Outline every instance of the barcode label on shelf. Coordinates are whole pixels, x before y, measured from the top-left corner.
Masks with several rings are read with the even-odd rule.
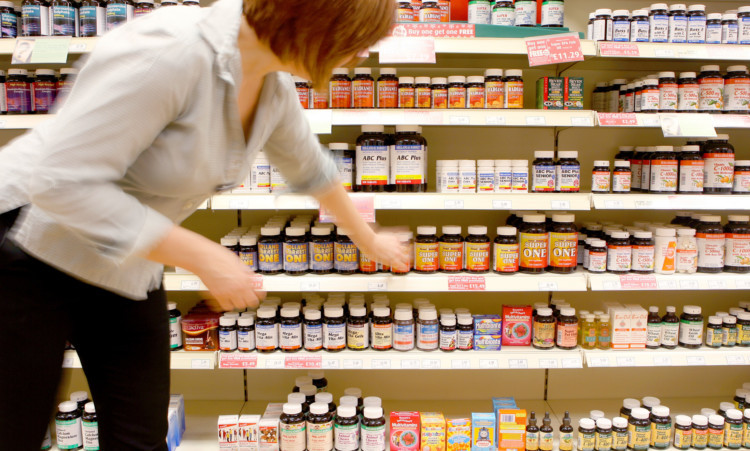
[[[480,369],[498,369],[499,367],[499,363],[497,359],[480,359],[479,365]]]
[[[602,286],[603,290],[619,290],[620,288],[620,281],[606,280],[602,282]]]
[[[624,204],[623,201],[619,200],[604,200],[604,205],[606,209],[620,209],[624,208]]]
[[[194,369],[211,369],[211,363],[210,359],[192,359],[191,362],[191,368]]]
[[[320,282],[316,280],[304,280],[300,282],[300,291],[305,292],[315,292],[320,291]]]
[[[336,369],[340,368],[340,360],[336,359],[324,359],[322,363],[322,368],[325,369]]]
[[[570,202],[566,200],[551,200],[550,205],[551,209],[556,210],[566,210],[570,209]]]
[[[470,118],[467,116],[449,116],[449,124],[452,125],[470,125]]]
[[[617,366],[622,367],[631,367],[636,366],[636,362],[634,357],[618,357],[616,358],[617,362]]]
[[[605,356],[591,356],[588,360],[588,365],[591,367],[608,367],[610,366],[610,362],[609,357]]]
[[[697,355],[695,356],[688,356],[686,360],[687,361],[687,365],[692,366],[701,366],[706,364],[705,359],[705,357],[701,355]]]
[[[681,280],[680,283],[680,288],[686,290],[695,290],[699,288],[699,284],[697,281],[693,280]]]
[[[200,280],[182,280],[180,283],[180,289],[186,291],[190,291],[199,290],[200,288]]]
[[[676,290],[679,288],[678,281],[674,280],[658,280],[658,288],[661,290]]]
[[[420,364],[419,360],[413,359],[405,359],[401,361],[401,368],[404,369],[418,369],[420,368]]]
[[[458,359],[460,360],[452,360],[451,363],[451,368],[454,369],[470,369],[471,367],[470,360],[462,359]]]
[[[486,125],[506,125],[506,118],[503,116],[487,116],[486,119]]]
[[[533,126],[542,126],[546,125],[546,118],[543,116],[528,116],[524,119],[526,119],[526,125]]]
[[[654,51],[654,56],[660,58],[671,58],[675,56],[674,52],[672,49],[664,48],[655,48]]]
[[[315,356],[286,356],[284,366],[288,369],[318,369],[322,368],[322,355],[317,355]]]
[[[436,359],[423,359],[422,362],[422,369],[439,369],[441,368],[441,364],[440,360]]]
[[[375,282],[368,282],[368,291],[387,291],[388,287],[388,285],[386,281],[377,281]]]
[[[654,364],[654,366],[671,366],[673,365],[671,356],[654,356],[653,360]]]
[[[634,201],[634,207],[637,209],[651,209],[653,206],[653,201],[649,200],[638,200]]]
[[[402,209],[402,200],[398,199],[385,198],[380,201],[380,208],[383,209]]]
[[[728,365],[743,365],[746,363],[745,358],[741,355],[728,355],[727,354],[726,359]]]
[[[244,198],[239,198],[237,199],[230,199],[229,202],[229,208],[232,209],[238,209],[236,210],[246,209],[250,207],[250,199]]]
[[[63,360],[62,367],[65,368],[73,368],[74,362],[74,358],[70,357],[65,357]]]
[[[445,200],[444,203],[444,208],[449,210],[464,209],[464,201],[462,200]]]
[[[539,368],[545,369],[558,368],[558,360],[556,359],[539,359]]]
[[[81,52],[85,51],[87,47],[85,43],[74,43],[69,46],[69,52]]]
[[[593,122],[593,118],[591,117],[572,117],[571,120],[571,126],[591,127],[594,125]]]
[[[363,360],[359,359],[344,359],[343,361],[343,365],[344,369],[363,369]]]
[[[642,126],[647,127],[660,127],[661,123],[660,119],[657,115],[651,114],[645,114],[641,116],[642,120],[641,121]]]
[[[284,367],[284,360],[280,359],[267,359],[265,363],[265,368],[272,369],[283,369]]]
[[[735,285],[737,289],[750,289],[750,280],[740,279],[735,280]]]
[[[391,360],[387,359],[373,359],[371,362],[371,368],[374,369],[390,369],[391,367]]]
[[[577,368],[582,368],[582,362],[580,358],[563,358],[562,361],[562,368],[570,368],[568,369]]]
[[[513,208],[512,206],[513,204],[511,200],[493,200],[492,203],[492,208],[498,210],[508,210]]]
[[[716,290],[722,290],[727,288],[727,284],[725,280],[709,280],[708,283],[709,289]]]
[[[549,281],[541,281],[539,282],[538,283],[538,287],[539,291],[556,291],[558,290],[558,286],[557,282]]]
[[[510,369],[528,369],[528,363],[527,359],[509,359],[508,363]]]

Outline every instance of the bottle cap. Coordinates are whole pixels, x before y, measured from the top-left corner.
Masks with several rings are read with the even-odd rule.
[[[380,75],[396,75],[397,71],[396,68],[380,68]]]
[[[595,16],[606,15],[611,15],[612,12],[611,9],[597,9],[595,13],[597,15]]]
[[[675,420],[676,424],[682,426],[691,426],[691,419],[689,416],[685,415],[676,415]]]
[[[340,405],[337,409],[337,415],[340,417],[344,418],[348,418],[355,417],[356,415],[356,404],[354,405]]]
[[[603,412],[600,410],[594,410],[590,411],[590,418],[595,421],[596,421],[601,418],[604,418],[604,412]],[[592,316],[594,315],[589,315]]]
[[[675,78],[675,74],[674,72],[666,71],[664,72],[659,72],[659,77],[660,79],[665,78]]]
[[[537,316],[550,316],[554,313],[553,312],[551,308],[544,307],[546,308],[541,308],[537,309]]]
[[[225,326],[230,327],[236,325],[236,323],[237,319],[233,317],[222,316],[219,320],[220,327],[221,326]]]
[[[58,407],[59,411],[63,413],[72,412],[78,409],[78,405],[77,402],[73,401],[65,401],[61,403],[60,403]]]
[[[353,388],[349,388],[345,389],[344,394],[348,396],[354,396],[358,398],[362,398],[362,391],[360,388],[356,388],[352,387]]]
[[[398,81],[400,85],[402,84],[413,85],[414,83],[414,77],[399,77]]]
[[[650,407],[652,408],[656,406],[659,406],[661,403],[660,399],[655,397],[645,397],[642,399],[642,403],[644,407]]]
[[[365,408],[370,407],[382,407],[382,399],[379,397],[373,396],[369,396],[371,397],[365,397],[363,401],[363,405]]]
[[[309,376],[300,376],[295,379],[295,386],[297,387],[301,387],[307,385],[312,385],[312,383],[313,379]]]
[[[288,403],[297,404],[301,404],[306,403],[306,397],[304,393],[299,392],[296,392],[288,394],[287,401]]]
[[[630,16],[630,12],[627,10],[614,10],[613,12],[613,16],[616,17],[626,16],[628,17]]]
[[[575,215],[571,214],[554,214],[552,217],[552,221],[556,223],[571,223],[575,222]]]
[[[611,237],[617,239],[626,239],[630,237],[630,236],[629,232],[623,231],[612,231],[611,233]]]
[[[668,9],[668,5],[665,3],[656,3],[651,5],[651,9],[652,11],[657,10],[666,10]]]
[[[575,316],[575,308],[569,307],[565,307],[567,308],[563,308],[560,310],[560,314],[564,316]]]
[[[283,406],[283,413],[287,415],[294,415],[298,414],[302,412],[302,408],[301,404],[297,403],[285,403]]]
[[[358,405],[358,398],[354,396],[341,396],[339,404],[342,406],[352,406],[356,408]]]
[[[712,415],[708,417],[709,424],[716,426],[723,426],[725,420],[723,419],[725,418],[720,415]]]
[[[705,66],[701,66],[701,72],[719,72],[720,70],[720,66],[716,65],[703,65]]]
[[[321,319],[321,314],[320,310],[316,309],[309,309],[305,311],[304,315],[306,320],[313,321]]]
[[[708,423],[708,419],[706,416],[702,415],[693,415],[692,418],[692,423],[699,426],[706,426]],[[707,410],[711,410],[713,409],[709,409]],[[702,411],[703,413],[703,408]]]
[[[596,424],[597,428],[604,429],[610,429],[612,426],[612,421],[608,419],[604,418],[600,418],[596,420]]]
[[[382,417],[383,415],[383,411],[382,407],[376,407],[372,406],[370,407],[365,407],[364,410],[364,417],[368,419],[377,419]]]
[[[96,412],[95,408],[95,404],[93,402],[89,402],[85,404],[84,409],[86,413],[94,413]]]
[[[578,151],[559,151],[558,153],[558,157],[562,159],[577,159],[578,157]]]
[[[407,309],[399,309],[397,308],[395,312],[394,319],[397,321],[406,321],[413,320],[413,313],[411,308]]]
[[[333,396],[331,393],[327,392],[320,392],[315,395],[315,402],[319,402],[329,404],[333,402]]]
[[[451,225],[449,226],[443,226],[442,229],[442,234],[445,235],[460,235],[461,233],[461,226],[457,226]]]
[[[718,316],[709,316],[708,320],[709,324],[718,325],[722,325],[723,323],[722,317]]]
[[[466,77],[464,76],[449,76],[448,79],[448,83],[451,84],[462,84],[466,83]]]
[[[501,226],[497,228],[497,235],[506,236],[515,236],[517,233],[517,229],[516,227],[508,226]]]
[[[429,85],[431,81],[430,77],[416,77],[415,80],[415,84],[420,85],[425,84]]]
[[[623,407],[632,411],[632,409],[639,408],[640,406],[640,401],[636,399],[630,398],[625,398],[623,402]]]
[[[484,73],[485,77],[496,76],[503,76],[503,70],[501,69],[486,69]]]
[[[423,308],[419,308],[418,315],[420,320],[427,321],[437,320],[437,311],[433,308],[425,307],[421,307]]]
[[[525,214],[527,215],[523,215],[523,222],[527,223],[536,224],[545,223],[547,218],[543,215],[537,214]]]
[[[707,15],[707,19],[710,20],[722,20],[722,14],[720,13],[711,13]]]
[[[444,77],[433,77],[431,80],[431,84],[436,85],[446,85],[447,83],[447,79]]]
[[[511,161],[511,166],[514,167],[528,167],[529,165],[529,160],[515,159]]]
[[[523,75],[523,71],[519,69],[509,69],[505,71],[506,78],[507,77],[520,77]]]
[[[326,305],[328,306],[324,306],[324,313],[326,317],[342,317],[343,315],[343,307],[334,305]]]
[[[722,318],[723,324],[727,324],[729,325],[736,324],[737,318],[733,316],[729,315]]]
[[[396,133],[412,132],[410,133],[419,133],[419,126],[415,125],[398,125],[395,127]]]
[[[360,130],[364,133],[383,133],[385,129],[383,125],[363,125]]]
[[[631,410],[631,415],[633,418],[640,419],[648,419],[649,417],[649,413],[647,409],[643,408],[635,408]]]
[[[468,231],[469,235],[486,235],[487,233],[487,227],[485,226],[481,226],[473,225],[475,226],[470,226],[468,227]]]
[[[262,227],[261,230],[261,235],[264,236],[275,236],[280,234],[280,228],[278,227]]]
[[[554,159],[554,151],[536,151],[535,150],[534,155],[536,159]]]
[[[697,306],[687,305],[683,307],[683,312],[690,315],[698,315],[702,313],[701,307]]]
[[[358,67],[354,69],[355,76],[356,75],[371,75],[372,71],[372,69],[371,68],[363,67]]]
[[[594,163],[594,167],[604,167],[609,168],[610,166],[610,162],[605,160],[595,160]]]
[[[373,311],[373,316],[378,317],[389,317],[390,315],[390,307],[386,306],[377,306],[379,307],[375,307],[371,310]]]
[[[734,409],[730,409],[726,411],[727,418],[734,420],[741,420],[743,416],[742,412],[740,410]]]
[[[484,83],[484,77],[482,76],[470,76],[468,77],[467,78],[467,82],[470,83]]]
[[[321,415],[325,414],[329,412],[329,407],[327,403],[317,402],[315,402],[310,405],[310,413],[314,415]]]
[[[437,230],[438,229],[434,226],[419,226],[417,229],[417,234],[420,235],[435,235]]]
[[[655,416],[664,417],[668,417],[670,414],[670,410],[668,407],[659,405],[661,406],[656,406],[652,408],[652,412]]]
[[[613,426],[619,428],[627,428],[628,426],[628,422],[625,418],[621,417],[614,417],[612,421]]]

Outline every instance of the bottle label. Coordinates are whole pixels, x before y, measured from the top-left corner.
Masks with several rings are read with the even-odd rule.
[[[414,349],[415,330],[413,322],[408,324],[394,324],[393,329],[393,349],[401,351]]]
[[[738,449],[742,446],[743,438],[743,424],[735,424],[725,423],[725,427],[724,434],[725,439],[724,446],[733,449]]]
[[[709,347],[717,348],[722,346],[723,338],[723,331],[720,329],[714,329],[712,326],[706,329],[705,345]]]
[[[646,345],[649,347],[658,347],[661,345],[662,327],[661,323],[647,323],[647,340]]]
[[[689,345],[701,345],[703,342],[703,321],[690,321],[681,319],[679,329],[679,343]]]
[[[520,257],[519,267],[523,268],[546,268],[548,264],[548,233],[536,234],[525,233],[521,232],[519,241]]]
[[[271,192],[284,191],[287,187],[287,183],[284,177],[279,168],[275,166],[271,166]]]
[[[688,18],[688,43],[705,43],[706,33],[706,16],[693,16]]]
[[[542,26],[557,26],[562,27],[564,20],[564,0],[545,0],[542,4],[542,9],[541,22]]]
[[[351,349],[360,350],[368,349],[369,344],[369,326],[366,324],[355,324],[349,323],[347,327],[347,347]]]
[[[415,91],[413,87],[407,87],[405,88],[398,88],[398,102],[399,108],[415,108]]]
[[[613,442],[612,449],[618,451],[623,451],[627,449],[628,440],[628,436],[627,432],[613,432]]]
[[[377,82],[377,88],[378,108],[398,108],[398,80],[383,80]],[[399,17],[399,22],[410,22],[413,20],[405,20]],[[412,17],[413,11],[409,9],[410,17]]]
[[[338,170],[339,178],[343,186],[347,191],[351,191],[352,189],[354,173],[354,168],[353,159],[342,150],[333,150],[334,160]]]
[[[420,185],[424,183],[424,158],[425,150],[423,145],[401,145],[397,144],[394,147],[392,162],[392,172],[394,179],[396,185]]]
[[[635,271],[652,272],[654,271],[654,265],[655,247],[652,245],[632,245],[632,255],[631,270]]]
[[[467,104],[468,108],[485,108],[484,99],[485,101],[485,89],[482,85],[482,87],[469,87],[467,90]]]
[[[439,335],[439,346],[441,350],[447,351],[451,351],[456,349],[457,341],[457,333],[455,329],[451,331],[446,331],[441,329]]]
[[[688,21],[687,16],[683,16],[671,15],[669,18],[669,42],[674,43],[687,43],[687,33]]]
[[[332,108],[351,108],[352,100],[352,82],[345,80],[332,80],[329,84],[329,90],[330,96],[329,103]]]
[[[731,188],[733,185],[734,167],[735,165],[734,161],[735,155],[730,153],[706,153],[704,156],[704,182],[706,188]]]
[[[589,252],[589,262],[587,268],[589,272],[600,273],[606,272],[607,268],[608,258],[608,252]]]
[[[555,344],[555,331],[556,327],[554,322],[547,323],[543,323],[535,321],[533,325],[533,337],[532,342],[535,347],[540,348],[552,348]]]
[[[668,15],[664,14],[654,14],[650,16],[650,37],[652,42],[664,43],[668,42],[669,32],[669,19]]]
[[[485,108],[499,109],[504,107],[504,93],[505,91],[504,82],[500,81],[487,81],[485,84]]]
[[[372,327],[372,348],[378,350],[387,350],[393,348],[393,326],[391,323],[385,324],[379,324],[375,323]]]
[[[285,324],[281,323],[279,330],[279,347],[283,350],[287,351],[294,350],[298,350],[302,348],[302,327],[301,323],[293,324]]]
[[[428,87],[416,87],[416,104],[417,108],[423,108],[428,109],[432,107],[431,98],[431,89]]]
[[[333,422],[330,421],[322,423],[312,423],[308,421],[307,424],[307,451],[331,451],[333,447]]]
[[[727,233],[725,242],[726,246],[725,255],[725,266],[740,267],[750,267],[750,234],[745,234]]]
[[[660,92],[658,88],[643,88],[641,96],[641,111],[648,112],[654,112],[658,110],[660,106]]]
[[[258,243],[259,263],[259,269],[261,272],[268,271],[278,271],[283,270],[283,265],[281,256],[282,254],[282,243],[277,242],[275,243]]]
[[[557,192],[580,192],[580,165],[560,165],[556,165],[556,175],[555,179],[556,187],[555,186]]]
[[[347,425],[343,425],[336,423],[334,426],[334,446],[337,451],[357,451],[359,448],[359,424]]]
[[[607,268],[609,271],[624,272],[628,272],[631,270],[632,258],[632,247],[629,245],[612,245],[608,245],[607,260]]]
[[[651,422],[651,445],[657,449],[665,449],[670,446],[672,441],[671,438],[672,427],[671,422],[666,424]]]
[[[266,351],[278,349],[278,331],[275,324],[270,325],[262,324],[264,325],[258,324],[256,327],[256,346],[259,351]]]
[[[82,425],[83,447],[84,451],[98,451],[100,450],[98,434],[98,422],[82,421]]]
[[[606,451],[612,449],[612,432],[608,433],[596,433],[595,449],[599,451]]]
[[[340,350],[345,348],[347,336],[346,329],[346,324],[343,323],[339,324],[330,324],[324,323],[323,327],[324,347],[328,350]]]
[[[462,87],[449,87],[447,97],[448,95],[448,108],[457,108],[461,109],[466,108],[466,89]]]
[[[296,272],[305,271],[309,270],[308,255],[309,248],[308,243],[289,243],[285,242],[283,245],[284,261],[284,270],[288,272]]]
[[[522,109],[524,106],[524,86],[523,81],[507,81],[506,84],[505,108],[512,109]],[[518,2],[517,7],[518,9]]]
[[[677,249],[676,254],[676,268],[677,272],[682,273],[692,273],[696,272],[697,268],[698,260],[698,253],[697,248],[693,247],[688,249]]]
[[[334,265],[334,246],[332,242],[309,242],[310,270],[315,271],[321,271],[332,270]]]
[[[482,193],[490,193],[494,192],[494,167],[479,167],[477,174],[477,192]]]
[[[708,443],[708,447],[714,449],[719,449],[723,447],[724,441],[724,433],[723,429],[713,429],[709,424]]]
[[[723,97],[724,79],[716,77],[718,78],[705,78],[700,80],[699,85],[699,110],[708,112],[713,111],[721,111],[723,108]]]
[[[237,349],[237,335],[235,330],[220,330],[218,336],[219,334],[219,349],[223,351],[233,351]]]
[[[132,16],[134,12],[134,6],[123,3],[108,3],[106,7],[106,24],[107,32],[122,24],[126,23]],[[133,13],[129,12],[133,10]]]
[[[269,163],[262,163],[256,160],[253,163],[251,167],[249,188],[250,192],[258,192],[267,193],[271,191],[271,168]]]
[[[628,424],[628,448],[633,450],[644,451],[649,449],[651,432],[649,426],[636,426],[632,424]]]
[[[439,326],[436,322],[435,324],[417,324],[417,347],[422,350],[433,350],[438,348],[439,330]]]
[[[554,434],[551,432],[540,432],[539,449],[542,451],[552,451],[554,442]]]
[[[632,175],[630,171],[614,171],[613,176],[612,190],[617,193],[630,192],[631,186]]]
[[[373,426],[362,425],[361,430],[361,444],[360,451],[385,451],[385,438],[386,430],[385,425]]]
[[[27,5],[22,5],[22,36],[49,36],[50,32],[49,16],[48,7],[40,5],[31,4]]]
[[[679,327],[679,323],[674,323],[662,322],[661,343],[661,347],[676,347],[678,344]]]
[[[62,450],[73,449],[79,449],[82,445],[82,431],[81,418],[66,420],[55,419],[55,423],[58,448]]]
[[[171,349],[177,349],[182,347],[182,330],[181,317],[170,317],[169,322],[170,346]]]
[[[695,236],[697,237],[698,259],[698,268],[723,268],[725,259],[725,234],[713,234],[699,233]]]
[[[717,24],[711,23],[713,24],[707,24],[706,31],[706,36],[705,40],[707,44],[721,44],[722,28],[721,23]]]
[[[722,334],[722,345],[731,347],[737,345],[737,340],[738,334],[737,327],[723,327]]]
[[[305,449],[306,426],[304,421],[299,423],[286,423],[282,421],[279,425],[279,442],[281,449],[292,451],[304,451]]]
[[[557,327],[557,335],[556,342],[557,346],[562,347],[576,347],[578,340],[578,324],[576,323],[571,324],[558,322]]]
[[[737,344],[744,346],[750,345],[750,325],[738,325],[738,333]]]
[[[750,192],[750,171],[736,170],[734,174],[732,193],[746,193]]]
[[[675,264],[676,242],[673,238],[666,240],[657,240],[656,252],[657,258],[658,256],[655,267],[658,273],[667,274],[675,273]]]
[[[555,188],[555,180],[556,170],[554,164],[535,164],[533,167],[533,171],[532,188],[533,192],[554,192]]]
[[[494,271],[501,273],[514,273],[519,271],[519,244],[504,244],[494,243]]]
[[[359,268],[360,272],[368,274],[375,273],[378,271],[379,267],[378,263],[370,258],[366,255],[360,251],[360,255]]]
[[[52,30],[52,35],[57,36],[75,36],[76,26],[76,11],[74,7],[71,6],[55,5],[52,8],[52,21],[53,25]]]
[[[678,449],[688,449],[691,445],[692,431],[690,428],[689,430],[675,429],[674,447]]]
[[[438,270],[439,253],[438,248],[439,247],[438,243],[415,243],[415,270],[423,272],[434,272]]]
[[[573,448],[573,434],[568,432],[561,432],[560,434],[559,451],[571,451]]]
[[[629,42],[630,40],[631,25],[629,20],[615,20],[613,23],[613,41],[618,42]]]
[[[642,161],[633,159],[634,160],[630,160],[631,164],[631,170],[632,174],[631,183],[631,187],[641,189],[642,167]]]
[[[473,168],[467,169],[463,167],[460,171],[460,187],[459,192],[470,193],[476,192],[476,170]]]
[[[738,42],[740,44],[750,44],[750,16],[739,17],[738,23],[739,21]]]
[[[7,110],[10,113],[27,114],[32,111],[31,97],[30,94],[30,85],[26,82],[7,81],[5,84],[6,97],[7,101]]]
[[[491,25],[514,26],[515,24],[515,8],[511,6],[509,7],[497,7],[497,6],[493,8],[491,19]],[[493,108],[502,108],[502,104],[498,107],[490,107]]]
[[[489,271],[490,263],[490,243],[470,243],[465,243],[466,267],[467,270],[477,272]]]
[[[0,28],[2,38],[17,38],[17,16],[12,12],[10,13],[0,13]]]
[[[586,433],[579,430],[578,434],[577,445],[577,449],[580,451],[593,451],[596,443],[596,433]]]
[[[528,172],[526,168],[521,169],[523,170],[517,171],[513,170],[512,175],[512,192],[528,192]]]
[[[448,94],[447,89],[432,89],[432,104],[433,108],[438,109],[444,109],[448,107]]]
[[[313,109],[328,109],[329,105],[328,101],[329,93],[327,90],[320,91],[312,90],[313,102]]]
[[[680,84],[678,90],[678,111],[698,111],[699,107],[700,93],[700,89],[698,84],[690,83],[692,84]]]
[[[433,8],[428,8],[422,7],[419,11],[418,18],[419,16],[419,22],[428,23],[437,23],[441,22],[442,17],[442,13],[439,7]]]
[[[412,22],[416,22],[414,9],[410,6],[405,8],[397,8],[396,17],[396,23]],[[381,108],[394,108],[396,107],[385,106],[381,106]]]
[[[679,177],[680,177],[679,186],[679,192],[702,192],[704,185],[704,160],[680,160]]]
[[[323,329],[322,324],[305,324],[304,329],[304,343],[305,349],[310,350],[319,350],[323,348]]]
[[[594,170],[592,173],[592,192],[610,192],[610,171]]]
[[[669,111],[676,111],[678,104],[678,85],[675,83],[663,83],[659,85],[660,98],[659,109]]]
[[[721,35],[721,43],[726,44],[738,44],[738,36],[739,28],[738,24],[734,23],[728,23],[726,24],[722,24]]]
[[[747,112],[750,101],[750,79],[740,78],[735,79],[729,79],[724,82],[723,107],[724,111],[738,111]]]
[[[239,251],[239,257],[242,263],[248,267],[252,271],[258,271],[258,255],[257,251]]]
[[[650,24],[648,20],[633,20],[631,24],[631,42],[649,42],[650,32]]]
[[[473,350],[473,337],[474,339],[473,331],[458,330],[457,333],[458,338],[457,339],[457,346],[459,350]]]
[[[534,432],[526,432],[525,445],[525,451],[538,451],[539,447],[539,434]]]
[[[359,249],[352,243],[345,243],[335,242],[334,245],[335,258],[334,267],[335,270],[341,272],[357,271],[359,266]]]
[[[708,430],[693,429],[692,440],[692,444],[693,448],[698,449],[703,449],[707,447],[708,443]]]
[[[237,346],[238,350],[243,351],[251,351],[255,349],[255,335],[254,331],[245,331],[241,330],[237,332],[237,340],[238,342]]]
[[[516,17],[515,22],[515,26],[521,26],[536,25],[537,11],[537,2],[535,1],[524,0],[518,1],[515,2],[515,13]]]
[[[550,252],[549,266],[557,268],[575,268],[577,265],[578,233],[564,233],[550,232],[550,237],[549,254]]]
[[[439,269],[443,271],[459,271],[463,270],[464,243],[453,243],[439,242]]]

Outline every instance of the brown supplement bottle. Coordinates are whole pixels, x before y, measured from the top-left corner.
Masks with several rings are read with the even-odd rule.
[[[505,87],[503,79],[503,69],[487,69],[485,72],[485,103],[484,101],[485,108],[492,109],[500,109],[504,108],[505,94]]]
[[[304,413],[302,411],[302,405],[295,403],[287,403],[283,405],[283,412],[279,420],[279,445],[281,449],[296,450],[304,449],[304,445],[306,440],[306,421]]]
[[[630,240],[629,232],[619,231],[612,231],[610,240],[607,245],[607,271],[616,274],[626,274],[631,271],[632,257],[632,246]]]
[[[299,310],[295,308],[286,307],[281,309],[281,319],[279,327],[279,348],[284,352],[296,352],[302,349],[303,338],[302,327],[302,321]]]
[[[391,318],[389,307],[376,307],[373,309],[372,324],[372,341],[371,346],[374,350],[383,351],[389,350],[393,348],[393,322]]]
[[[704,273],[719,273],[723,271],[725,260],[724,256],[725,252],[725,235],[723,227],[721,225],[721,217],[704,215],[700,218],[700,222],[696,229],[696,235],[698,250],[698,266],[697,271]]]
[[[425,187],[426,173],[426,142],[423,137],[419,134],[419,126],[400,125],[396,127],[396,137],[391,156],[396,159],[391,166],[391,179],[396,183],[396,192],[423,192]]]
[[[363,415],[361,431],[360,435],[362,444],[361,449],[364,451],[369,451],[384,450],[386,447],[386,421],[383,415],[383,411],[382,407],[377,407],[371,406],[363,408]]]
[[[399,77],[398,94],[398,108],[415,108],[415,94],[414,77]]]
[[[485,273],[489,272],[490,262],[490,240],[487,234],[487,226],[470,226],[468,229],[469,234],[466,238],[465,242],[466,256],[466,271],[470,273]]]
[[[440,237],[438,245],[439,251],[439,270],[448,273],[454,273],[462,271],[464,267],[464,241],[461,235],[461,226],[443,226],[442,231],[443,235]]]
[[[537,349],[552,349],[555,345],[555,334],[556,322],[551,308],[539,308],[533,322],[532,346]]]
[[[520,254],[519,265],[519,269],[521,272],[538,274],[543,272],[547,266],[548,262],[548,242],[549,236],[546,228],[544,215],[534,214],[523,216],[523,222],[519,230],[519,250]]]
[[[431,81],[429,77],[415,77],[415,98],[416,108],[427,109],[432,108],[432,90],[430,84]]]
[[[577,266],[578,233],[575,223],[575,216],[570,214],[556,214],[552,216],[553,223],[549,241],[549,271],[557,273],[570,273],[575,271]]]
[[[334,424],[334,449],[337,451],[356,451],[359,447],[359,419],[355,406],[338,406],[337,413]]]
[[[652,448],[659,449],[666,449],[670,447],[672,443],[672,421],[670,417],[670,411],[668,407],[662,406],[656,406],[652,408],[652,413],[650,418],[651,422],[651,439],[650,444]]]
[[[331,109],[344,109],[351,108],[352,104],[352,82],[349,76],[349,69],[345,68],[334,68],[332,77],[329,82],[329,104]]]
[[[450,76],[448,79],[448,108],[459,109],[466,108],[466,76]]]
[[[629,193],[631,190],[632,178],[632,174],[629,161],[616,160],[614,163],[614,169],[612,175],[612,192],[616,194],[619,193]]]
[[[575,314],[575,309],[570,307],[565,307],[560,310],[560,315],[557,322],[556,344],[557,348],[567,350],[572,350],[576,348],[578,341],[578,320]]]
[[[645,451],[649,449],[651,433],[651,425],[649,419],[649,411],[643,408],[633,408],[629,421],[628,432],[629,439],[628,442],[628,449],[636,451]]]
[[[439,249],[438,238],[436,234],[436,227],[432,226],[419,226],[417,229],[417,235],[415,239],[415,272],[425,274],[429,274],[437,272],[439,268]]]
[[[624,451],[627,449],[628,435],[628,423],[626,418],[620,417],[615,417],[612,421],[612,436],[613,434],[612,443],[612,450],[617,451]]]
[[[675,427],[673,445],[675,449],[684,450],[691,448],[692,430],[691,417],[684,415],[677,415],[675,418]]]
[[[437,109],[444,109],[448,108],[448,83],[446,77],[435,77],[431,79],[431,84],[432,108]]]
[[[355,191],[364,192],[384,192],[389,183],[390,167],[390,156],[387,136],[384,134],[384,126],[380,125],[362,125],[362,134],[357,138],[356,145],[356,166]]]
[[[704,161],[704,168],[705,178],[704,193],[711,194],[727,194],[731,192],[733,186],[734,172],[735,151],[734,147],[730,144],[728,135],[720,134],[715,138],[709,139],[702,149],[702,154]]]
[[[351,306],[347,326],[347,348],[351,350],[359,351],[367,349],[370,343],[369,334],[370,330],[366,307],[362,306]]]
[[[307,418],[307,451],[328,451],[332,450],[334,445],[333,435],[333,417],[330,412],[328,404],[321,402],[313,402],[310,406],[310,411]]]
[[[703,415],[694,415],[692,418],[692,448],[699,450],[705,449],[708,444],[708,419]]]
[[[369,68],[354,68],[355,76],[352,80],[352,108],[374,108],[375,104],[375,83],[372,74],[372,70]]]
[[[494,241],[493,252],[493,272],[500,274],[513,274],[519,271],[519,245],[517,235],[517,229],[511,226],[497,227],[497,236]]]
[[[750,273],[750,216],[740,215],[731,215],[728,217],[729,223],[724,227],[725,237],[725,262],[724,271],[734,273]]]
[[[377,102],[378,108],[398,108],[398,89],[399,81],[397,76],[396,78],[396,68],[380,68],[380,75],[377,81]]]
[[[678,342],[679,346],[689,349],[699,349],[703,343],[704,317],[703,318],[701,307],[697,306],[687,305],[683,309],[683,313],[680,317],[679,335]]]
[[[711,449],[721,449],[724,445],[724,430],[725,418],[720,415],[712,415],[709,417],[708,428],[708,447]]]

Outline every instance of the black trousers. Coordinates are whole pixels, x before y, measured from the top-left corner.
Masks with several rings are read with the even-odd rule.
[[[3,439],[2,448],[15,451],[38,451],[50,419],[56,410],[55,401],[62,370],[62,362],[66,339],[74,345],[80,358],[98,414],[101,449],[106,451],[129,450],[166,450],[167,414],[169,399],[169,338],[165,293],[161,290],[150,293],[147,301],[134,301],[77,280],[29,256],[4,237],[15,220],[16,211],[0,215],[0,435]],[[54,428],[51,432],[54,443],[55,433]]]

